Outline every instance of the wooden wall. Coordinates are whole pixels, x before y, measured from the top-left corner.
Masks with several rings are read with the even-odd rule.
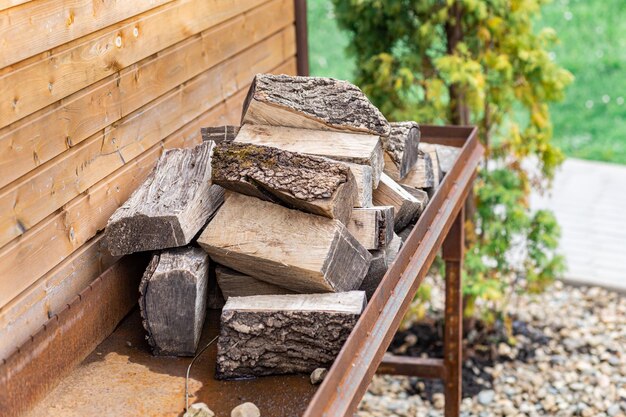
[[[147,176],[163,149],[200,143],[199,127],[222,124],[238,124],[241,104],[253,75],[260,72],[296,74],[295,0],[0,0],[0,361],[39,330],[41,326],[105,270],[117,262],[101,245],[101,232],[111,214]]]

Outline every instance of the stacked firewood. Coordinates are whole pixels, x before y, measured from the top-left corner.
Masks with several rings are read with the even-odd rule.
[[[389,123],[358,88],[347,82],[324,78],[256,75],[244,104],[241,126],[210,127],[202,130],[203,143],[191,149],[166,150],[147,180],[111,217],[104,235],[111,254],[120,255],[141,251],[155,251],[140,284],[140,307],[149,343],[157,355],[192,355],[196,352],[207,307],[222,307],[217,300],[223,296],[216,376],[222,379],[310,371],[331,364],[403,243],[399,235],[407,235],[456,154],[454,148],[420,144],[419,126],[414,122]]]

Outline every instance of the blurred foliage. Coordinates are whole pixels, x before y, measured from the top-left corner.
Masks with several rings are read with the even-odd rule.
[[[555,31],[549,28],[534,30],[533,21],[540,13],[545,0],[333,0],[339,25],[350,32],[349,50],[356,60],[355,81],[390,120],[415,120],[421,123],[473,124],[479,126],[481,139],[486,149],[486,161],[480,170],[475,189],[475,202],[468,218],[464,286],[466,313],[471,316],[479,315],[495,318],[503,309],[511,291],[540,291],[563,270],[563,260],[556,252],[560,231],[553,215],[547,211],[531,212],[527,199],[532,188],[543,191],[548,189],[556,167],[563,161],[563,154],[551,143],[552,129],[548,103],[563,99],[565,87],[572,82],[573,76],[552,60],[548,51],[558,42]],[[521,262],[511,262],[510,255],[514,248],[523,254]],[[477,301],[490,308],[476,310]]]

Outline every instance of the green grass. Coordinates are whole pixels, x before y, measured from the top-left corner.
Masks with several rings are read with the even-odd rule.
[[[544,7],[542,19],[538,26],[554,27],[562,42],[554,51],[556,61],[575,75],[576,79],[568,89],[565,100],[551,107],[555,142],[568,156],[626,164],[626,0],[554,0],[551,4]],[[310,74],[352,80],[354,72],[354,61],[347,56],[345,48],[350,42],[348,35],[336,26],[330,0],[309,0]]]

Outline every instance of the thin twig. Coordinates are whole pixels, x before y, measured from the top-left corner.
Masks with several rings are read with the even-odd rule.
[[[207,344],[192,360],[187,369],[185,381],[185,411],[188,411],[189,403],[188,404],[189,398],[188,384],[190,371],[192,367],[196,360],[197,359],[201,356],[208,347],[217,340],[218,336],[216,336],[211,340],[207,343]]]

